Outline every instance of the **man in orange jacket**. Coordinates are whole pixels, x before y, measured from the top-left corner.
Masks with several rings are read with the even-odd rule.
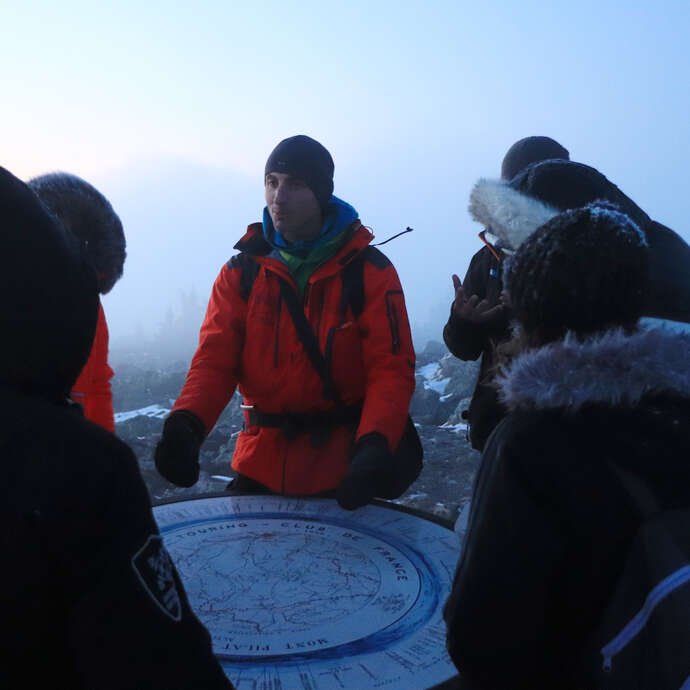
[[[421,445],[407,414],[414,387],[415,358],[402,289],[395,269],[383,254],[369,245],[373,235],[362,225],[354,208],[332,195],[334,164],[329,152],[314,139],[301,135],[282,140],[270,155],[265,168],[265,206],[262,223],[253,223],[235,247],[239,252],[222,269],[214,285],[195,354],[182,391],[166,423],[155,456],[158,472],[177,485],[192,486],[199,477],[198,449],[238,386],[244,397],[245,428],[238,438],[231,465],[237,474],[232,491],[265,491],[296,496],[335,492],[341,506],[352,509],[363,505],[375,496],[398,496],[416,477],[421,466]]]
[[[125,256],[125,239],[121,221],[106,198],[88,182],[74,175],[62,171],[34,177],[27,184],[36,193],[44,206],[58,221],[82,243],[97,272],[99,293],[106,295],[122,275]],[[113,372],[108,363],[108,347],[109,335],[103,306],[99,304],[99,313],[95,336],[89,357],[72,389],[70,398],[82,406],[86,418],[111,432],[115,431],[111,384]]]

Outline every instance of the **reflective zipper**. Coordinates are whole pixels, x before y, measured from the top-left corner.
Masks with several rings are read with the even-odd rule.
[[[660,602],[678,588],[690,581],[690,564],[679,569],[667,577],[651,590],[639,612],[630,620],[615,638],[601,649],[604,671],[611,671],[613,657],[625,648],[630,641],[639,633],[646,624],[654,609]]]

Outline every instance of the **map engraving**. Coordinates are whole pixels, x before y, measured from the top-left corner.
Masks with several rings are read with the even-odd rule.
[[[194,610],[211,634],[214,650],[236,688],[318,690],[334,688],[427,688],[450,677],[456,673],[445,651],[445,629],[440,610],[450,589],[450,577],[460,552],[457,537],[452,531],[419,517],[376,504],[351,512],[343,511],[330,499],[299,500],[273,496],[220,497],[171,503],[153,508],[166,547],[180,574]]]

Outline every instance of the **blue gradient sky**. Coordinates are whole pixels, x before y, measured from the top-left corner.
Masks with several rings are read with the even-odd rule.
[[[636,2],[412,2],[199,2],[183,7],[161,2],[26,2],[3,10],[0,38],[2,73],[2,164],[22,178],[59,168],[83,176],[103,190],[124,221],[129,253],[124,277],[105,300],[114,343],[132,333],[137,323],[153,330],[182,291],[194,288],[204,303],[214,277],[249,222],[259,219],[263,203],[262,172],[267,155],[281,137],[307,133],[326,144],[336,161],[335,193],[351,202],[380,240],[411,225],[416,231],[384,247],[399,269],[418,339],[439,333],[452,297],[450,272],[463,273],[479,242],[466,209],[469,190],[479,176],[497,176],[504,152],[517,139],[530,134],[548,134],[567,146],[573,159],[596,166],[653,216],[690,240],[690,197],[686,190],[690,149],[690,1]]]

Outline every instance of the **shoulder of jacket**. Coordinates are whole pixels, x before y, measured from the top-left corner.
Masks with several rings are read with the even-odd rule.
[[[244,252],[232,256],[223,269],[225,271],[239,271],[239,285],[240,295],[245,302],[248,301],[255,281],[259,273],[260,267],[260,263],[256,260]]]
[[[270,245],[266,240],[263,233],[263,227],[261,223],[254,223],[249,226],[244,236],[234,245],[234,249],[238,250],[239,252],[253,256],[264,256],[270,253],[272,249]]]
[[[361,252],[362,260],[371,264],[375,267],[381,270],[393,265],[392,263],[384,253],[374,246],[369,245]]]
[[[354,248],[344,254],[339,261],[342,267],[342,271],[351,271],[358,267],[362,267],[366,264],[369,264],[380,270],[388,268],[394,264],[379,250],[375,247],[368,245],[362,249]]]
[[[229,270],[233,270],[250,268],[253,266],[258,266],[258,263],[250,256],[243,252],[233,255],[225,264]]]

